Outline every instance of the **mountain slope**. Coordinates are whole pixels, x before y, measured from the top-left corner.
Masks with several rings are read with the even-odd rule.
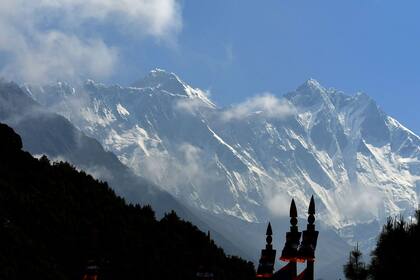
[[[141,175],[162,186],[171,193],[197,207],[210,210],[215,213],[227,213],[251,221],[258,221],[254,210],[263,209],[255,202],[261,199],[261,194],[257,190],[237,189],[238,185],[244,180],[247,187],[261,185],[260,181],[269,177],[255,177],[254,173],[260,171],[220,138],[208,125],[204,119],[192,117],[188,109],[190,101],[196,102],[203,112],[214,108],[202,92],[195,95],[189,94],[190,89],[181,84],[185,89],[183,92],[171,93],[172,88],[163,88],[159,83],[156,87],[134,88],[108,87],[88,81],[80,92],[63,83],[45,87],[38,91],[33,88],[27,90],[42,104],[59,112],[87,134],[101,141],[105,148],[117,154],[120,160]],[[171,80],[174,75],[166,73],[160,74]],[[150,77],[146,77],[143,83],[147,84]],[[259,216],[266,216],[267,212],[263,211]],[[238,192],[247,192],[246,197]]]
[[[265,223],[269,219],[286,220],[290,198],[294,198],[300,211],[307,208],[311,194],[315,194],[318,211],[317,221],[326,232],[332,229],[352,245],[358,241],[362,249],[369,250],[374,243],[381,224],[387,216],[402,214],[411,215],[418,204],[420,169],[420,138],[384,112],[366,94],[347,95],[337,90],[324,88],[314,80],[309,80],[294,91],[283,96],[259,96],[227,108],[218,108],[202,90],[193,88],[173,73],[157,69],[130,87],[108,86],[90,80],[81,86],[73,86],[63,82],[39,87],[25,85],[24,90],[37,101],[67,118],[85,133],[101,142],[105,149],[114,152],[120,160],[138,174],[157,184],[200,213],[212,213],[208,220],[214,220],[213,215],[225,221],[224,236],[241,241],[244,230],[254,228],[250,224],[232,233],[226,226],[237,218],[250,223]],[[336,240],[329,232],[323,261],[332,261],[347,247],[338,241],[336,249],[328,247],[328,240]],[[249,236],[258,248],[264,245],[256,240],[258,231],[253,229]]]
[[[283,207],[275,207],[293,196],[300,207],[305,207],[311,194],[316,193],[322,221],[342,232],[343,236],[348,236],[358,224],[375,223],[391,215],[411,213],[417,207],[420,182],[420,138],[382,111],[368,96],[361,94],[350,96],[333,89],[326,89],[314,80],[309,80],[295,91],[276,99],[281,100],[280,105],[290,108],[289,113],[284,115],[268,114],[256,109],[238,119],[234,114],[241,113],[240,108],[217,108],[202,90],[192,88],[174,74],[157,69],[132,87],[108,86],[89,81],[80,90],[63,83],[38,88],[27,86],[26,90],[40,102],[64,115],[86,133],[97,139],[137,173],[160,185],[179,198],[193,206],[219,214],[227,214],[252,222],[262,221],[271,214],[284,214]],[[354,198],[355,203],[349,202],[349,198]]]
[[[207,236],[190,223],[180,220],[174,212],[157,221],[151,208],[134,205],[128,205],[109,188],[106,183],[98,182],[82,171],[77,171],[67,163],[58,163],[51,165],[47,158],[35,159],[28,153],[22,151],[22,140],[9,126],[0,123],[0,152],[2,156],[0,163],[0,257],[0,279],[80,279],[89,260],[93,259],[100,268],[100,279],[169,279],[195,279],[195,274],[200,266],[204,264],[211,268],[220,279],[253,279],[255,274],[251,264],[235,257],[226,257],[223,251],[212,243]]]
[[[230,254],[238,254],[252,260],[253,256],[242,251],[237,243],[236,245],[207,224],[199,217],[168,193],[149,181],[135,174],[127,167],[121,163],[113,153],[105,151],[97,140],[88,137],[72,125],[67,119],[44,108],[27,95],[15,83],[0,82],[0,120],[11,126],[22,136],[24,149],[35,155],[46,155],[55,160],[63,160],[75,165],[79,169],[85,170],[96,178],[108,182],[111,188],[130,202],[152,205],[159,217],[170,211],[175,210],[182,218],[192,222],[204,231],[211,230],[214,239]]]
[[[44,109],[32,99],[27,96],[16,84],[4,82],[0,84],[0,120],[13,127],[22,136],[23,140],[24,149],[35,155],[44,154],[54,159],[61,160],[66,160],[77,166],[81,169],[87,170],[98,178],[114,183],[118,182],[118,186],[117,190],[122,193],[137,192],[136,196],[145,198],[146,204],[152,195],[161,195],[158,187],[140,177],[134,175],[127,167],[123,165],[113,153],[105,151],[100,144],[94,139],[86,136],[72,125],[68,120],[59,115]]]

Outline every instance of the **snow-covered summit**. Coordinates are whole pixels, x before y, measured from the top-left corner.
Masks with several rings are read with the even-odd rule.
[[[152,88],[163,89],[174,93],[182,91],[184,88],[184,84],[176,74],[171,72],[168,72],[162,69],[157,68],[152,70],[143,78],[136,82],[132,85],[133,87],[142,88],[148,87]]]
[[[192,87],[180,79],[175,73],[171,72],[158,68],[157,68],[150,71],[145,77],[134,83],[132,86],[136,88],[148,88],[171,94],[183,95],[190,98],[195,98],[199,99],[211,107],[215,107],[215,104],[208,99],[208,94],[200,89]]]
[[[300,89],[307,88],[311,90],[318,91],[325,91],[325,89],[317,80],[313,78],[310,78],[302,84],[298,89],[298,90]]]

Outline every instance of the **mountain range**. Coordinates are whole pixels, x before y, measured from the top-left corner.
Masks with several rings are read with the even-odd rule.
[[[316,194],[320,220],[347,236],[359,224],[381,221],[390,215],[411,214],[417,206],[420,189],[420,138],[380,109],[373,99],[362,93],[351,96],[337,90],[324,88],[315,79],[308,80],[296,90],[283,96],[261,95],[229,108],[220,108],[214,104],[204,91],[194,88],[183,81],[176,75],[160,69],[156,69],[130,87],[110,86],[88,81],[79,89],[63,83],[40,87],[25,86],[26,91],[39,102],[67,118],[87,135],[96,139],[136,173],[157,184],[187,204],[217,214],[229,215],[251,222],[264,222],[269,215],[287,215],[287,207],[278,206],[294,197],[299,208],[305,208],[312,193]]]
[[[286,229],[290,198],[295,198],[300,217],[304,218],[310,196],[314,193],[317,206],[317,222],[324,232],[325,245],[319,244],[327,259],[324,268],[329,266],[344,251],[357,242],[367,251],[371,248],[383,222],[390,215],[412,215],[417,207],[420,190],[420,138],[386,113],[367,94],[348,95],[338,90],[324,87],[315,80],[308,80],[294,91],[284,95],[262,94],[230,107],[218,107],[207,93],[184,82],[176,74],[155,68],[147,76],[127,87],[115,85],[109,86],[89,80],[79,86],[61,82],[42,86],[25,84],[20,87],[29,101],[37,103],[38,111],[54,115],[64,123],[68,123],[77,134],[96,142],[104,154],[109,153],[130,175],[145,180],[154,193],[158,189],[176,201],[226,238],[253,257],[263,245],[263,224],[270,219],[282,229]],[[32,136],[42,130],[34,129],[30,122],[26,126],[8,116],[9,124],[19,128],[24,140],[28,138],[28,149],[34,154],[46,153],[53,157],[72,158],[74,149],[70,153],[49,151],[54,146]],[[107,181],[122,172],[112,167],[100,167],[103,161],[93,154],[94,161],[87,163],[72,161]],[[68,137],[60,131],[62,125],[43,123],[43,137],[52,131],[57,132],[57,137],[47,137],[62,149],[67,146]],[[120,178],[111,183],[114,188],[128,190],[124,195],[135,200],[143,195],[135,196],[136,184],[119,188],[125,180]],[[1,119],[5,119],[5,112],[14,108],[21,112],[29,111],[18,106],[3,106],[0,111]],[[164,205],[155,199],[154,204]],[[249,239],[256,241],[247,245]],[[58,141],[62,136],[66,141]]]

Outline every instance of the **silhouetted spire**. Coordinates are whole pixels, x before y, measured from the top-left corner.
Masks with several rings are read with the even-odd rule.
[[[292,199],[290,207],[290,221],[291,225],[290,228],[290,232],[286,232],[286,242],[281,254],[280,260],[285,261],[289,261],[293,262],[300,261],[297,257],[297,251],[300,241],[301,234],[298,230],[297,222],[298,224],[297,216],[297,212],[296,205],[294,199]]]
[[[319,232],[315,230],[315,205],[314,198],[312,195],[310,202],[308,210],[308,219],[307,230],[303,232],[303,236],[301,245],[299,249],[299,256],[307,260],[313,260],[315,257],[315,250],[317,242],[318,233]]]
[[[266,249],[272,249],[272,231],[271,224],[270,221],[267,227],[266,233],[267,237],[266,238]]]
[[[296,205],[294,199],[292,199],[290,209],[290,217],[293,218],[297,218],[297,212]]]
[[[272,230],[271,223],[269,223],[267,227],[266,234],[266,248],[261,251],[261,256],[259,262],[259,264],[256,277],[258,278],[271,279],[273,274],[274,268],[274,264],[276,252],[277,251],[272,249]]]
[[[267,225],[266,235],[270,235],[271,236],[273,234],[272,231],[271,223],[269,221],[268,227]]]
[[[292,199],[290,207],[290,221],[291,225],[290,230],[292,232],[298,232],[298,231],[297,222],[298,224],[297,216],[297,212],[296,205],[294,199]]]
[[[312,194],[308,210],[308,214],[310,214],[314,215],[315,213],[315,204],[313,195]]]
[[[313,195],[312,194],[308,210],[308,221],[307,230],[315,231],[315,204]]]

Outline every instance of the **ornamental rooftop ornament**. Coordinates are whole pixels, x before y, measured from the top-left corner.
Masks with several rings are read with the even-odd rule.
[[[274,265],[276,252],[277,251],[272,249],[272,232],[271,223],[269,223],[267,227],[266,234],[267,235],[266,240],[266,248],[261,251],[261,257],[260,259],[256,277],[259,278],[271,279],[273,277]]]
[[[317,240],[319,232],[315,230],[315,223],[314,225],[315,219],[315,204],[313,196],[312,195],[308,211],[309,217],[308,215],[308,219],[307,230],[303,231],[303,235],[301,244],[299,248],[298,254],[301,259],[307,260],[314,261],[315,257],[315,251],[317,243]]]
[[[297,209],[294,200],[292,199],[290,210],[290,231],[286,233],[286,240],[280,260],[289,262],[279,270],[273,273],[276,250],[272,250],[272,228],[269,222],[266,233],[267,236],[266,241],[267,241],[266,248],[261,251],[261,256],[256,277],[257,279],[286,280],[314,280],[314,273],[315,251],[319,232],[315,230],[315,203],[314,198],[312,195],[308,210],[308,220],[307,229],[302,233],[298,231]],[[297,262],[306,262],[306,268],[297,276]],[[302,242],[300,240],[302,235]]]
[[[304,261],[298,258],[298,249],[300,241],[301,236],[301,232],[298,231],[297,221],[297,209],[293,198],[291,203],[290,210],[290,224],[291,222],[290,232],[286,232],[286,242],[281,254],[280,260],[285,261],[302,262]]]

